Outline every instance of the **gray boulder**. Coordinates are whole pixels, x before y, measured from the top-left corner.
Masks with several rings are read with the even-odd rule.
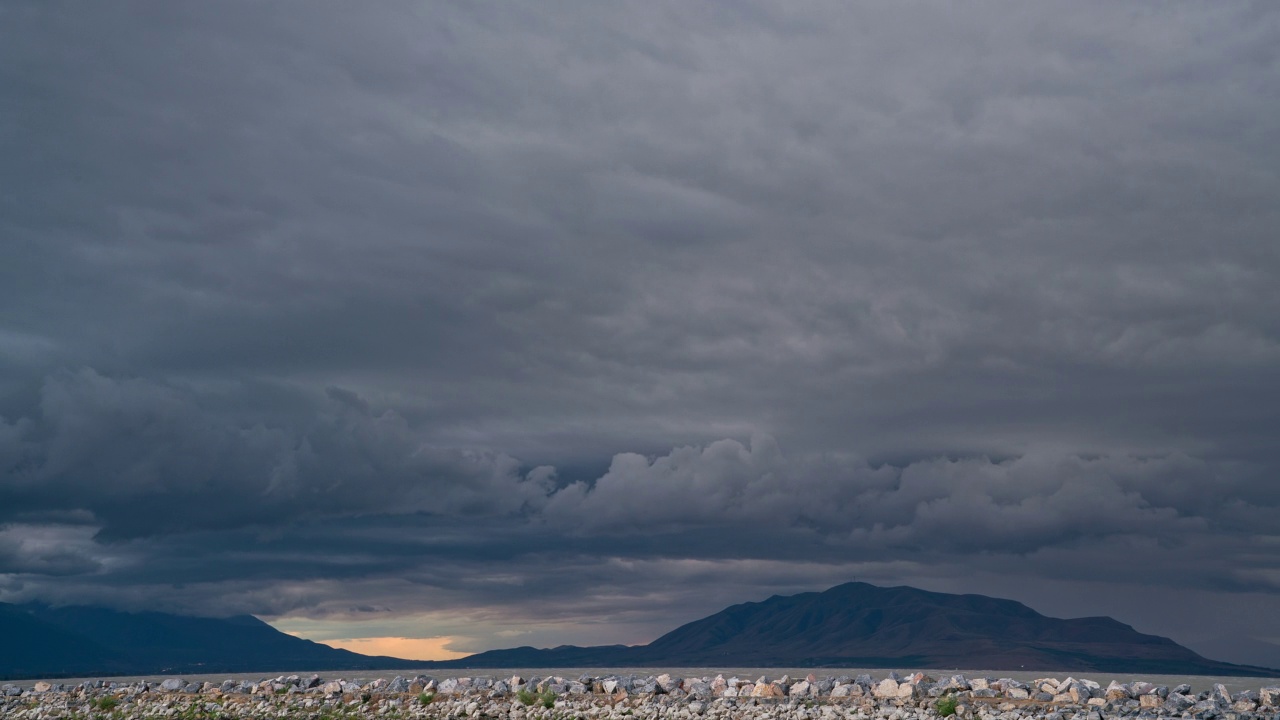
[[[171,693],[181,691],[186,687],[187,683],[183,680],[179,678],[169,678],[160,683],[160,688],[162,691]]]
[[[1170,714],[1179,714],[1196,704],[1193,700],[1184,694],[1176,692],[1171,692],[1165,699],[1163,707]]]

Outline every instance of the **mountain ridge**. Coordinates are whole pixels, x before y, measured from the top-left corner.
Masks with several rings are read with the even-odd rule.
[[[906,586],[882,587],[853,581],[822,591],[786,596],[775,595],[763,601],[740,603],[674,629],[646,645],[623,647],[514,648],[480,653],[464,658],[430,664],[442,668],[607,666],[628,667],[733,665],[763,667],[883,667],[1022,669],[1224,675],[1279,675],[1276,669],[1233,664],[1205,658],[1165,637],[1144,634],[1110,617],[1052,619],[1017,601],[974,594],[958,595],[932,592]]]
[[[0,654],[0,678],[317,670],[355,670],[595,667],[892,667],[896,668],[1084,671],[1237,676],[1280,676],[1278,669],[1210,660],[1166,637],[1144,634],[1111,617],[1050,618],[1017,601],[974,594],[936,593],[906,586],[882,587],[854,581],[828,589],[737,604],[675,628],[645,645],[522,647],[492,650],[449,661],[421,661],[363,655],[284,634],[256,617],[202,618],[154,612],[131,613],[83,606],[0,605],[0,637],[7,639],[5,652]]]
[[[54,607],[32,603],[20,605],[0,603],[0,638],[5,638],[5,652],[0,653],[0,678],[127,675],[185,673],[283,671],[301,668],[331,670],[407,669],[420,666],[421,662],[387,657],[367,656],[282,633],[251,614],[224,618],[205,618],[154,612],[131,613],[86,606]]]

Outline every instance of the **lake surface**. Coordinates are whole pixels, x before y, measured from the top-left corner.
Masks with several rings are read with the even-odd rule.
[[[296,671],[260,673],[181,674],[182,678],[189,681],[257,680],[285,675],[309,676],[315,673],[323,678],[365,679],[392,678],[398,675],[408,678],[420,674],[437,678],[486,676],[506,679],[513,675],[546,677],[552,675],[575,679],[583,674],[599,677],[610,675],[635,675],[644,676],[668,673],[676,677],[696,677],[721,675],[753,680],[763,675],[773,680],[787,674],[793,678],[803,677],[811,673],[818,677],[867,674],[878,680],[884,678],[892,670],[904,675],[917,670],[912,668],[765,668],[719,667],[686,668],[673,667],[669,668],[595,668],[436,669],[377,671]],[[1196,693],[1211,688],[1214,683],[1222,683],[1232,692],[1280,685],[1280,679],[1273,677],[1267,678],[1107,673],[1083,671],[1010,671],[949,669],[918,669],[926,674],[938,678],[959,674],[969,677],[1009,678],[1025,681],[1048,677],[1063,679],[1069,676],[1096,681],[1104,687],[1112,681],[1125,682],[1140,680],[1171,687],[1188,682]],[[101,679],[116,681],[154,680],[158,682],[169,676],[149,676],[65,678],[48,680],[68,684]],[[28,686],[36,680],[6,681]]]

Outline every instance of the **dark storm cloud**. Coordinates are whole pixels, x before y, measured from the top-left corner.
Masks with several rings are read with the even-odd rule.
[[[594,624],[591,641],[637,641],[722,604],[858,578],[1018,596],[1067,613],[1141,609],[1136,587],[1158,587],[1167,610],[1192,593],[1231,608],[1277,607],[1280,399],[1280,14],[1265,5],[1037,5],[666,4],[480,8],[442,3],[194,3],[85,5],[7,2],[0,17],[0,599],[40,598],[207,612],[405,617],[428,609],[472,648],[503,643],[505,617],[555,644],[560,621]],[[1144,629],[1177,635],[1188,618],[1169,609]],[[1213,628],[1240,633],[1226,612]]]

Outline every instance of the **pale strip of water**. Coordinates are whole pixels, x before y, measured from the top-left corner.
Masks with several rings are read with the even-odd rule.
[[[307,677],[314,674],[327,679],[335,678],[372,680],[378,678],[392,678],[398,675],[408,678],[421,674],[438,678],[488,676],[493,678],[558,676],[575,679],[584,674],[594,677],[613,675],[650,676],[669,672],[673,677],[733,676],[753,680],[761,676],[776,679],[788,674],[791,678],[801,678],[811,673],[818,677],[867,674],[878,680],[884,678],[892,670],[904,675],[916,670],[911,668],[760,668],[716,667],[674,668],[576,668],[438,669],[375,671],[348,670],[241,673],[186,674],[179,676],[190,682],[220,682],[226,679],[254,680],[292,675]],[[969,677],[1009,678],[1025,681],[1041,678],[1064,679],[1069,676],[1096,681],[1104,687],[1114,680],[1122,683],[1140,680],[1171,687],[1188,682],[1196,693],[1209,689],[1216,683],[1222,683],[1232,692],[1280,685],[1280,678],[1264,678],[1102,673],[1089,671],[1034,671],[939,669],[921,669],[925,674],[938,678],[959,674]],[[159,682],[167,676],[147,676],[52,679],[48,681],[70,684],[99,679],[123,682],[146,680]],[[11,681],[5,681],[28,686],[36,680]]]

